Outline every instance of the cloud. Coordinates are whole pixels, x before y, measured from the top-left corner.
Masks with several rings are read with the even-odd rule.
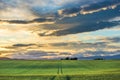
[[[71,0],[63,0],[65,1],[59,0],[35,0],[37,1],[29,0],[9,0],[11,1],[4,0],[0,0],[0,12],[1,14],[0,19],[9,20],[7,19],[12,20],[30,20],[38,17],[42,17],[45,16],[43,17],[50,15],[56,15],[56,12],[60,9],[64,8],[77,7],[75,6],[80,7],[82,5],[88,4],[96,2],[101,2],[105,0],[99,0],[95,1],[87,0],[81,1],[83,0],[75,0],[77,1]]]
[[[18,1],[14,0],[10,0],[10,1],[5,0],[1,0],[0,3],[0,15],[1,13],[0,18],[2,20],[30,20],[38,17],[34,15],[33,15],[31,11],[30,12],[30,8],[26,5],[24,4],[26,3],[21,3],[23,2],[16,0]]]
[[[71,53],[67,52],[62,52],[60,53],[59,54],[59,55],[68,56],[73,55]]]
[[[58,14],[61,16],[66,17],[73,17],[78,15],[80,10],[80,8],[72,8],[68,9],[64,9],[58,10]]]
[[[117,52],[120,48],[119,43],[118,45],[119,41],[119,37],[107,37],[105,38],[99,38],[94,42],[83,42],[79,41],[71,42],[60,42],[56,43],[40,44],[16,44],[6,47],[3,48],[7,49],[12,50],[11,54],[7,54],[10,52],[1,52],[4,54],[8,57],[12,58],[23,59],[45,59],[49,58],[50,59],[54,59],[62,57],[71,56],[71,57],[74,56],[80,56],[84,57],[89,56],[98,56],[103,55],[101,56],[115,55],[112,53],[118,54]]]
[[[101,40],[106,41],[110,43],[119,43],[120,41],[120,37],[111,37],[107,38]]]
[[[116,17],[112,19],[108,20],[111,22],[118,21],[120,22],[120,16]]]
[[[118,7],[119,2],[118,0],[116,1],[111,0],[106,2],[105,0],[92,1],[88,0],[83,1],[79,0],[76,1],[72,0],[68,1],[68,0],[63,1],[59,1],[52,0],[53,3],[50,3],[51,1],[46,0],[44,1],[39,0],[35,1],[30,0],[24,1],[17,1],[13,0],[8,2],[4,1],[0,1],[3,2],[0,4],[4,4],[8,5],[6,7],[10,8],[10,10],[6,11],[3,10],[5,12],[2,14],[9,12],[13,14],[13,13],[19,17],[15,16],[17,18],[13,18],[14,14],[13,17],[11,14],[12,19],[7,19],[1,18],[0,22],[3,24],[5,24],[13,26],[15,26],[10,24],[24,24],[22,25],[29,24],[35,24],[31,26],[37,26],[34,32],[32,29],[33,29],[32,27],[31,31],[36,33],[37,34],[40,36],[62,36],[66,35],[79,33],[88,32],[94,31],[107,28],[110,28],[114,26],[119,25],[117,22],[107,22],[107,20],[113,18],[117,16],[119,16],[119,5]],[[105,11],[101,11],[101,10],[96,13],[84,15],[80,14],[81,10],[82,12],[83,10],[88,12],[94,10],[101,9],[105,7],[109,7],[114,5],[117,7],[113,10],[107,9]],[[19,19],[20,15],[18,15],[19,11],[19,8],[22,12],[20,13],[23,15],[29,13],[30,13],[30,16],[28,15],[29,16],[25,15],[28,17],[34,16],[34,18],[27,19],[23,19],[26,17],[24,16],[20,18]],[[51,10],[54,10],[55,7],[55,12],[53,12],[43,13],[47,10],[42,10],[43,8]],[[14,10],[18,13],[10,12],[12,10]],[[72,25],[69,23],[76,24],[78,25]],[[57,6],[50,6],[54,4]],[[106,14],[112,14],[112,16],[108,15]],[[47,5],[45,4],[49,3],[51,4]],[[67,18],[68,15],[71,18]],[[41,29],[41,25],[45,27],[43,27]],[[53,29],[54,27],[54,30],[50,30],[48,29]],[[72,5],[70,8],[69,5]],[[12,7],[15,6],[16,6],[16,8]],[[57,13],[56,11],[58,11],[58,15]],[[34,3],[31,5],[29,4]],[[59,2],[61,3],[59,4],[58,2]],[[22,6],[20,5],[21,3],[22,5]],[[42,5],[37,5],[40,4]],[[97,14],[97,19],[96,17]],[[64,26],[67,25],[69,26]],[[23,12],[22,10],[23,8]],[[2,12],[2,10],[0,11]],[[38,12],[38,16],[37,14]],[[61,19],[62,17],[62,21]],[[17,4],[14,4],[15,3]],[[2,18],[2,15],[1,16]],[[64,17],[65,16],[67,17]],[[91,20],[92,19],[94,20]],[[48,24],[50,25],[47,25]],[[61,27],[62,26],[64,27]]]
[[[14,44],[13,47],[23,47],[34,46],[36,44]]]
[[[69,50],[73,50],[72,54],[73,52],[73,54],[77,52],[93,51],[100,51],[98,50],[105,51],[115,51],[120,49],[120,47],[118,43],[119,43],[118,40],[119,42],[119,37],[115,37],[111,38],[109,37],[105,37],[107,38],[99,38],[92,42],[79,42],[81,41],[71,42],[57,43],[48,44],[52,46],[50,47],[56,48]]]
[[[109,56],[120,55],[120,50],[116,50],[118,51],[111,51],[113,52],[107,51],[87,51],[83,53],[80,52],[72,55],[72,57],[76,57],[80,58],[85,57],[91,57],[96,56],[100,57]]]
[[[85,32],[89,32],[99,30],[101,29],[112,28],[118,25],[119,25],[119,21],[109,22],[109,20],[115,17],[120,16],[119,12],[120,6],[117,7],[117,8],[110,10],[101,11],[96,13],[84,15],[81,15],[81,14],[75,17],[68,18],[64,18],[61,20],[56,22],[56,24],[62,24],[66,25],[66,23],[72,23],[74,24],[75,23],[80,25],[69,27],[70,26],[66,27],[69,29],[62,29],[58,31],[57,31],[54,33],[50,35],[60,36],[72,34],[82,33]],[[112,15],[107,15],[110,14]]]
[[[56,27],[60,30],[55,30],[51,33],[46,35],[46,32],[41,34],[39,34],[37,35],[44,36],[61,36],[80,33],[86,32],[90,32],[94,31],[108,28],[112,28],[120,24],[118,23],[120,22],[115,21],[113,22],[109,22],[109,20],[115,17],[120,16],[119,11],[120,6],[118,5],[120,4],[119,0],[115,1],[111,0],[108,1],[104,1],[93,3],[90,4],[85,6],[86,5],[82,6],[79,5],[79,7],[72,6],[71,8],[66,8],[68,7],[58,10],[59,20],[56,20],[56,21],[55,25],[60,25],[58,24],[64,25],[72,23],[73,24],[78,24],[76,25],[75,25],[71,26],[73,25],[67,26],[66,27],[59,29],[59,27],[60,26]],[[81,12],[85,12],[86,15],[82,15],[84,14]],[[110,15],[107,14],[112,14]]]
[[[76,16],[80,14],[85,14],[83,15],[88,14],[89,14],[97,12],[106,10],[111,9],[115,9],[119,4],[120,6],[120,1],[119,0],[113,1],[114,0],[111,0],[107,1],[103,1],[99,2],[98,0],[98,2],[85,5],[81,6],[79,4],[79,7],[66,8],[64,9],[58,10],[58,14],[61,16],[66,17],[72,17]]]
[[[87,14],[97,12],[104,10],[111,9],[115,9],[119,4],[120,6],[120,1],[118,0],[112,1],[114,0],[108,0],[110,1],[106,1],[102,2],[89,5],[90,6],[83,7],[81,11],[79,12],[82,14]]]
[[[119,20],[120,12],[120,0],[92,0],[94,1],[88,0],[34,0],[0,0],[0,45],[0,52],[2,53],[1,57],[7,56],[15,58],[20,58],[29,59],[27,58],[35,59],[35,58],[39,59],[54,58],[58,58],[68,56],[79,53],[84,56],[88,56],[93,55],[92,53],[96,54],[94,55],[101,54],[97,51],[102,51],[109,54],[109,52],[114,52],[119,50],[120,48],[119,44],[120,40],[118,36],[119,36],[119,32],[120,18]],[[113,30],[114,27],[114,32]],[[100,30],[103,29],[105,30]]]
[[[57,55],[55,53],[51,52],[37,51],[29,51],[25,52],[18,52],[8,56],[13,59],[50,59],[48,58],[52,59],[52,57],[56,57]]]
[[[19,52],[9,55],[9,58],[16,59],[58,59],[66,57],[70,56],[68,57],[77,57],[77,58],[92,57],[97,56],[102,57],[109,56],[120,55],[120,51],[118,50],[116,51],[110,51],[112,52],[108,51],[92,51],[78,52],[74,54],[73,54],[66,52],[58,53],[50,52],[38,51],[34,51],[22,52],[24,53]]]
[[[54,23],[54,19],[41,18],[36,18],[38,19],[34,19],[30,21],[22,20],[0,20],[1,23],[5,23],[14,24],[24,24],[37,23],[41,23],[45,24],[50,23]]]
[[[94,22],[96,23],[91,22],[93,23],[83,24],[79,26],[75,26],[75,27],[63,30],[56,31],[55,33],[49,35],[61,36],[71,34],[81,33],[85,32],[89,32],[98,30],[107,28],[111,28],[117,25],[119,25],[119,23],[117,22],[99,22],[101,23]],[[86,21],[86,23],[87,23],[87,22]]]

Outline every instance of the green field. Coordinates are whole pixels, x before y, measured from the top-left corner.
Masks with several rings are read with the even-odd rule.
[[[77,61],[73,61],[69,60],[67,61],[49,60],[51,61],[42,60],[38,61],[38,60],[19,60],[0,60],[0,80],[120,80],[120,60],[93,60],[89,61],[85,60]]]

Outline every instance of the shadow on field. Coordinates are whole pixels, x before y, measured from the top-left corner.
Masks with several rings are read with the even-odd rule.
[[[55,77],[54,75],[51,79],[51,80],[55,80],[56,75]]]
[[[68,76],[66,76],[66,80],[70,80],[70,77]]]

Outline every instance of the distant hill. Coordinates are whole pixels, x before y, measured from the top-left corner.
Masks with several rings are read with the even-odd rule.
[[[98,58],[102,58],[106,60],[108,60],[112,59],[112,60],[116,59],[120,59],[120,55],[115,55],[113,56],[97,56],[85,57],[78,57],[78,59],[82,60],[80,59],[85,60],[92,60]]]
[[[75,57],[79,60],[93,60],[98,58],[102,58],[106,60],[120,60],[120,55],[115,55],[113,56],[97,56],[83,57]],[[45,59],[19,59],[15,58],[13,59],[6,57],[0,57],[0,60],[60,60],[62,58],[57,58],[49,59],[43,58]]]

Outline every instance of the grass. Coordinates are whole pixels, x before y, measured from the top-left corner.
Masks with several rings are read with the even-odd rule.
[[[49,61],[45,60],[38,61],[37,59],[36,61],[30,60],[9,60],[11,61],[5,60],[1,60],[0,63],[0,80],[119,80],[120,78],[120,60],[103,60],[97,61],[99,60],[89,61],[71,61],[73,60],[67,61],[61,61],[53,60]],[[58,70],[61,71],[62,68],[63,74],[58,74]]]

